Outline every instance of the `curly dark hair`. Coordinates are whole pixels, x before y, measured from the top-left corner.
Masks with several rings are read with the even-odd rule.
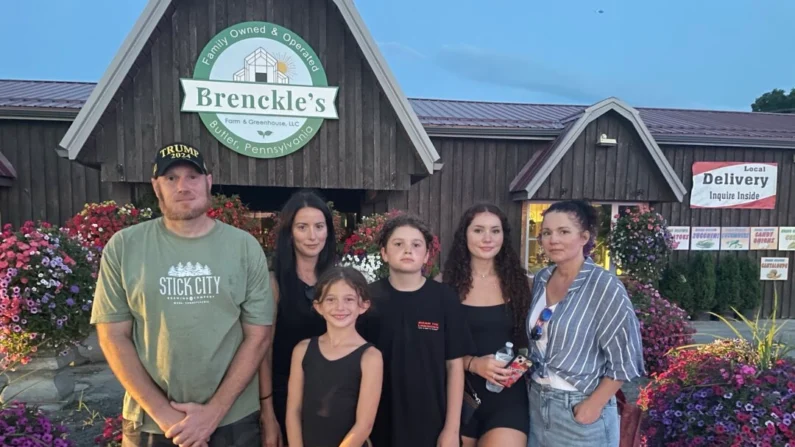
[[[472,288],[471,254],[467,245],[467,231],[475,216],[481,213],[488,213],[496,215],[500,220],[502,226],[504,241],[502,246],[495,258],[495,269],[500,281],[501,292],[513,314],[514,338],[518,347],[527,347],[529,343],[526,335],[525,324],[532,297],[526,270],[523,268],[518,255],[511,244],[511,228],[506,215],[498,206],[487,203],[473,205],[464,213],[454,234],[452,245],[446,259],[441,280],[455,289],[463,301]]]
[[[405,213],[402,213],[387,220],[384,224],[378,238],[379,247],[385,248],[393,232],[398,228],[405,226],[414,228],[421,232],[426,243],[426,249],[430,248],[433,241],[433,234],[425,222],[413,215]]]

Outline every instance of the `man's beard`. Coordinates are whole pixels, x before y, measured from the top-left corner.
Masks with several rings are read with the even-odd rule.
[[[207,213],[211,207],[210,192],[208,187],[205,197],[205,200],[202,206],[196,208],[185,210],[181,210],[171,209],[162,199],[158,197],[159,207],[165,218],[169,220],[176,221],[193,220]],[[158,196],[162,196],[160,193]]]

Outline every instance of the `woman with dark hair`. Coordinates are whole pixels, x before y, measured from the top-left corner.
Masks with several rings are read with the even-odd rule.
[[[318,279],[335,261],[335,233],[332,214],[328,206],[316,193],[302,190],[292,195],[281,211],[276,244],[276,250],[271,280],[276,308],[274,339],[259,371],[261,408],[261,417],[264,445],[268,447],[281,446],[286,439],[286,429],[285,420],[288,386],[293,348],[302,340],[322,335],[326,330],[326,321],[313,309],[314,287]]]
[[[497,361],[494,354],[508,342],[513,342],[515,353],[528,345],[524,325],[529,306],[531,290],[529,279],[511,243],[511,228],[506,215],[499,207],[489,204],[479,204],[469,208],[461,218],[445,263],[442,280],[458,292],[476,347],[475,355],[463,357],[467,378],[482,402],[468,423],[460,428],[464,447],[483,446],[526,447],[528,429],[528,403],[526,389],[520,384],[504,388],[498,393],[487,390],[487,382],[499,386],[508,375],[504,362]]]
[[[532,305],[527,320],[527,328],[534,369],[529,380],[530,426],[528,446],[564,446],[569,447],[600,446],[615,447],[619,446],[619,422],[615,395],[623,383],[645,375],[638,319],[623,284],[614,274],[595,264],[589,255],[595,239],[598,219],[596,210],[587,202],[571,200],[553,204],[544,214],[541,233],[542,247],[553,265],[542,270],[535,276]]]

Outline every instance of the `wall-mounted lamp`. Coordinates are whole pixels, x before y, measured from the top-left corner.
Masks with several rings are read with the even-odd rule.
[[[597,144],[599,146],[605,146],[607,147],[612,146],[616,146],[618,141],[614,138],[608,138],[606,134],[602,133],[599,137]]]

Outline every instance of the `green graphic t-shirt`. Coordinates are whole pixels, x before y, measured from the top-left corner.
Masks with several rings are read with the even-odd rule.
[[[266,258],[259,243],[247,232],[217,221],[209,233],[199,238],[185,238],[169,232],[160,218],[127,228],[115,234],[104,248],[93,307],[92,324],[133,320],[132,339],[144,368],[169,399],[176,402],[206,403],[219,387],[243,338],[242,324],[269,325],[273,322],[274,306]],[[232,423],[259,409],[258,375],[241,394],[219,426]],[[144,432],[162,433],[158,426],[127,393],[124,398],[123,418],[142,423]]]

